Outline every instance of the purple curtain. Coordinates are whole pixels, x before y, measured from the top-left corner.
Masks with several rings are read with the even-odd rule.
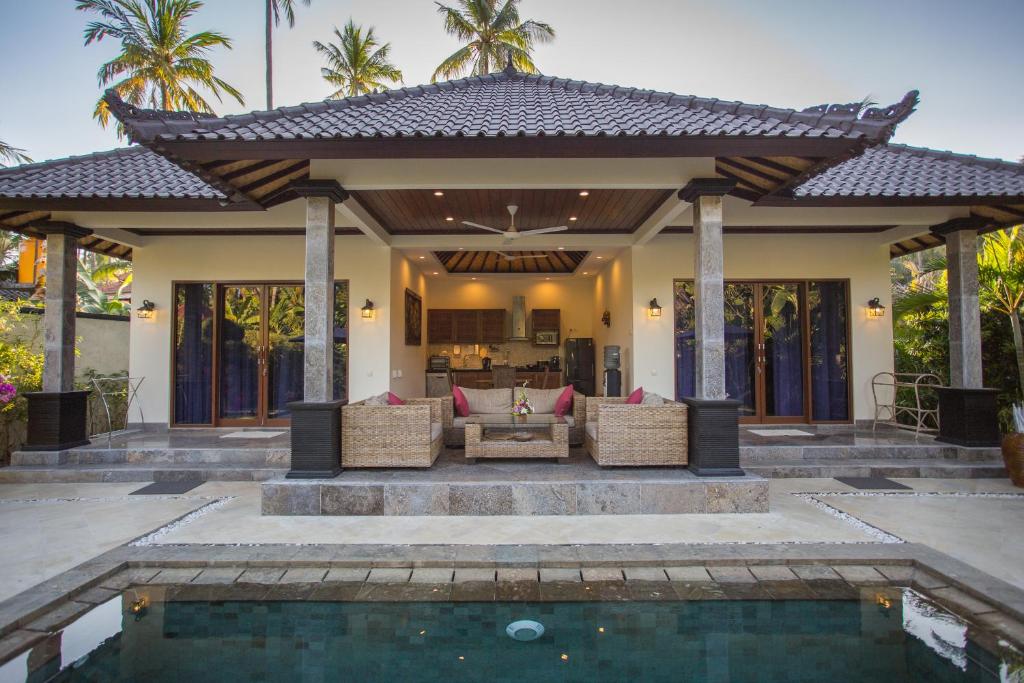
[[[846,282],[812,282],[809,288],[812,412],[813,420],[835,420],[844,421],[849,419],[847,334],[848,320]]]
[[[213,286],[209,284],[182,284],[175,287],[175,341],[174,416],[176,424],[212,424],[212,354]]]

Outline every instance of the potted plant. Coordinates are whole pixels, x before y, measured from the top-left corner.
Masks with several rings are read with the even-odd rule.
[[[1002,445],[1002,453],[1007,471],[1013,484],[1018,487],[1024,487],[1024,404],[1013,404],[1012,409],[1014,424],[1014,431],[1003,438]]]

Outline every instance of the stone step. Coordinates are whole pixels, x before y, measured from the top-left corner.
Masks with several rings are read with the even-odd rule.
[[[859,461],[876,460],[892,461],[901,460],[933,460],[951,463],[962,462],[966,463],[975,462],[979,463],[1002,462],[1000,448],[967,448],[948,445],[927,444],[905,445],[870,444],[872,445],[840,446],[790,445],[784,446],[740,446],[740,461],[746,466],[771,465],[777,463],[795,461],[830,461],[838,465],[845,461],[855,460]]]
[[[82,465],[47,466],[29,465],[11,466],[0,468],[0,483],[93,483],[173,481],[185,479],[197,479],[203,481],[261,481],[281,477],[287,472],[287,468],[256,467],[234,464],[206,464],[198,466],[168,465],[161,466],[126,464],[117,465],[101,464],[86,464]]]
[[[873,459],[841,460],[828,459],[824,460],[794,460],[742,465],[746,472],[769,478],[822,478],[845,477],[938,478],[962,479],[967,478],[1002,478],[1008,476],[1003,462],[971,462],[899,459],[885,461]]]
[[[56,452],[19,451],[12,453],[11,464],[15,466],[38,466],[121,465],[127,464],[144,466],[187,465],[244,465],[250,467],[287,467],[290,460],[290,448],[160,448],[115,448],[111,449],[85,448]]]

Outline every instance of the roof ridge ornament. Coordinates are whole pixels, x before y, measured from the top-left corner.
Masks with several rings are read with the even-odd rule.
[[[513,55],[511,51],[508,51],[507,56],[507,63],[503,71],[507,76],[515,76],[518,72],[513,62]]]

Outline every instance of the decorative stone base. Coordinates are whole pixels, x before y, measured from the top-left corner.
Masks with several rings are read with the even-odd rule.
[[[739,446],[738,409],[741,402],[733,400],[712,400],[692,398],[683,398],[682,402],[688,406],[688,415],[689,469],[699,477],[730,477],[741,476],[745,473],[740,467]]]
[[[936,440],[948,443],[970,447],[998,447],[1002,441],[998,423],[997,396],[998,392],[994,389],[974,389],[938,388],[940,432]]]
[[[27,440],[21,450],[30,451],[59,451],[81,446],[89,443],[87,421],[87,402],[90,391],[72,391],[70,392],[38,392],[26,393],[28,416]]]
[[[589,476],[566,478],[571,469],[596,470],[578,463],[556,464],[523,463],[532,473],[526,478],[509,464],[499,469],[481,465],[418,472],[385,470],[371,471],[347,470],[331,480],[311,481],[279,479],[262,483],[262,514],[267,515],[402,516],[585,515],[716,513],[752,513],[769,512],[768,481],[758,476],[724,477],[709,482],[681,469],[650,469],[632,473],[595,471]]]
[[[347,401],[334,401],[325,403],[294,402],[287,405],[292,414],[291,429],[291,468],[286,477],[290,479],[327,479],[335,476],[340,472],[341,448],[340,409]]]

